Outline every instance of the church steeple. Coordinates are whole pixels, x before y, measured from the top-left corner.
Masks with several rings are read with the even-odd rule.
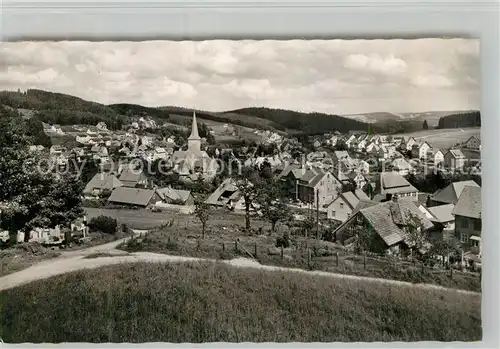
[[[195,152],[200,152],[201,146],[201,139],[198,133],[198,129],[197,124],[195,111],[193,111],[193,113],[192,128],[191,133],[188,139],[188,151]]]
[[[201,140],[200,136],[199,138],[197,123],[195,111],[193,111],[192,129],[189,137],[188,140]]]

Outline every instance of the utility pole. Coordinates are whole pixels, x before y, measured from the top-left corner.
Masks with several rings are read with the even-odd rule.
[[[319,238],[319,190],[316,190],[316,234],[318,240]]]

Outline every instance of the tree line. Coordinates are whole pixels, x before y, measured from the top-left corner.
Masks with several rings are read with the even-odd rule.
[[[480,111],[473,111],[471,112],[460,113],[448,115],[440,118],[438,124],[438,128],[450,128],[473,127],[481,127],[481,118]]]

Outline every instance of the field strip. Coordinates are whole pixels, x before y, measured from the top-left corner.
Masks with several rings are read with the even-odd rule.
[[[86,259],[82,256],[59,258],[43,262],[23,270],[4,276],[0,278],[0,291],[16,287],[31,282],[67,273],[85,269],[93,269],[110,265],[115,265],[123,263],[144,262],[168,262],[172,263],[179,262],[216,262],[235,267],[256,269],[270,271],[292,272],[341,279],[383,283],[398,286],[414,287],[450,291],[454,291],[459,293],[480,295],[482,293],[464,290],[446,288],[441,286],[429,284],[416,284],[408,282],[377,278],[333,273],[321,271],[311,271],[300,269],[263,265],[253,260],[244,258],[239,258],[231,260],[220,260],[189,257],[168,255],[146,252],[137,252],[122,256],[110,256]]]

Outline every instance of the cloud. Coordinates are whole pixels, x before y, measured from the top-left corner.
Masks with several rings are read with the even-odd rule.
[[[243,40],[111,42],[26,42],[4,43],[0,46],[0,89],[15,89],[40,88],[74,95],[106,104],[127,102],[151,106],[172,105],[192,107],[208,110],[228,110],[251,106],[257,106],[345,114],[375,111],[396,112],[479,108],[479,41],[462,39],[420,39],[416,40],[263,40],[259,41]]]
[[[412,84],[419,87],[449,87],[454,85],[452,81],[446,77],[445,76],[437,75],[429,75],[425,76],[417,76],[411,80]]]
[[[407,66],[404,60],[397,58],[392,55],[386,57],[382,57],[377,54],[366,55],[360,54],[352,54],[347,56],[344,62],[345,67],[358,70],[363,70],[385,74],[398,74],[402,73],[406,70]]]

